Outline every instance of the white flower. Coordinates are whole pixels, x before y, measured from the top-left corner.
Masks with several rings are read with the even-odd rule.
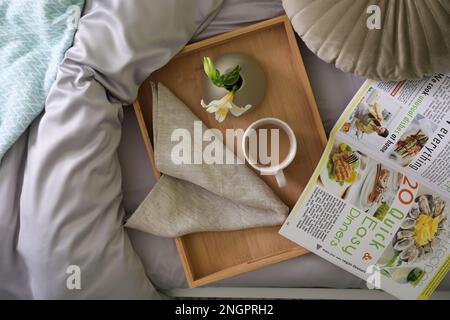
[[[253,106],[247,105],[244,107],[240,107],[233,103],[234,95],[234,91],[231,91],[221,99],[211,101],[207,106],[203,100],[201,102],[202,107],[206,109],[207,112],[211,113],[215,113],[215,119],[219,122],[223,122],[230,111],[236,117],[241,115]]]

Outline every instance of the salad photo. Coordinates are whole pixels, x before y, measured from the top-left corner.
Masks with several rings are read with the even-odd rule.
[[[319,180],[327,190],[339,197],[344,198],[347,193],[350,186],[357,182],[363,170],[364,170],[367,157],[358,151],[353,150],[347,143],[337,143],[333,148],[326,165],[320,175]]]
[[[356,181],[357,175],[357,171],[360,165],[360,161],[359,157],[351,148],[351,147],[344,143],[341,143],[338,148],[331,156],[331,161],[329,161],[327,167],[328,171],[328,175],[330,179],[335,181],[342,186],[346,183],[352,183]]]

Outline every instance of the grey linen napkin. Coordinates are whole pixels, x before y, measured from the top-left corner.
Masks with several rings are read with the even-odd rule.
[[[282,224],[288,213],[288,208],[260,178],[244,164],[211,164],[176,164],[171,160],[172,149],[180,142],[170,139],[174,130],[182,128],[188,130],[194,138],[194,121],[201,121],[168,89],[163,84],[152,85],[153,93],[153,116],[155,161],[157,168],[163,175],[140,206],[127,222],[125,226],[163,237],[176,237],[195,232],[236,230],[266,226],[273,226]],[[232,152],[221,142],[224,155]],[[194,149],[194,140],[191,144],[192,160]],[[201,122],[203,133],[208,128]],[[206,147],[207,143],[202,143],[202,151]],[[236,155],[230,155],[236,159]]]

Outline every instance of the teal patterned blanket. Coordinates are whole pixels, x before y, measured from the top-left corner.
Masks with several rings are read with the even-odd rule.
[[[32,122],[42,111],[50,88],[55,79],[59,64],[62,60],[67,49],[72,45],[73,39],[84,4],[84,0],[0,0],[0,162],[6,152]]]

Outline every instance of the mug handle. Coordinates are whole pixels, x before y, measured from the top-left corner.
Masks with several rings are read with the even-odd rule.
[[[283,171],[284,170],[279,170],[276,174],[275,176],[278,186],[281,188],[285,187],[287,183],[286,184],[286,179],[284,174]]]

